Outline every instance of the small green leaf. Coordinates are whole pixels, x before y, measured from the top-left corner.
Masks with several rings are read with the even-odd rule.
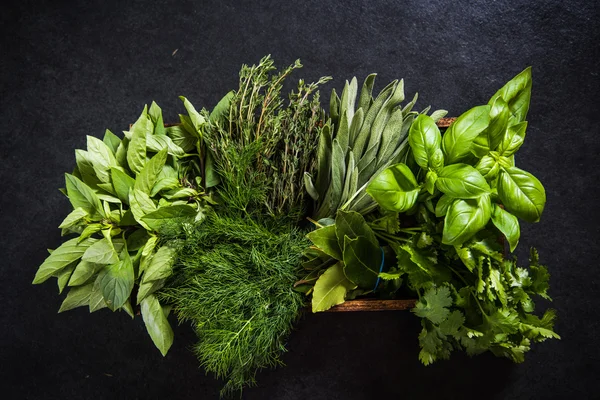
[[[329,225],[318,229],[311,232],[307,234],[307,238],[317,247],[322,251],[328,255],[338,260],[342,260],[342,252],[340,248],[336,234],[336,225]]]
[[[163,356],[165,356],[173,343],[174,335],[172,329],[158,300],[154,295],[149,295],[141,301],[141,312],[147,331],[156,347],[157,347]]]
[[[417,302],[416,307],[411,310],[419,317],[428,319],[435,324],[439,324],[445,320],[450,313],[449,308],[453,302],[449,288],[445,286],[437,288],[430,288],[421,299]]]
[[[69,280],[68,286],[77,286],[85,284],[98,270],[102,268],[102,265],[97,264],[88,262],[83,260],[79,262]]]
[[[387,168],[375,177],[367,186],[366,191],[383,209],[390,211],[401,212],[405,212],[411,208],[416,202],[420,189],[415,177],[409,167],[404,164],[397,164]]]
[[[229,110],[231,102],[235,94],[235,91],[230,91],[220,100],[211,112],[209,118],[210,122],[214,123],[218,121],[223,121],[229,117]]]
[[[78,307],[85,306],[89,304],[90,297],[93,287],[93,283],[90,284],[70,289],[66,297],[62,303],[60,308],[58,312],[61,313]]]
[[[111,167],[117,167],[118,165],[114,155],[110,148],[102,141],[95,137],[87,135],[87,147],[89,159],[92,161],[93,168],[97,176],[101,181],[106,183],[110,182],[110,176],[109,172]]]
[[[150,194],[160,172],[165,164],[167,157],[167,149],[163,149],[149,160],[136,177],[134,187],[135,189],[145,193]]]
[[[94,223],[92,224],[88,224],[83,230],[80,235],[77,242],[81,242],[86,239],[90,237],[94,234],[101,231],[102,230],[104,226],[102,224],[98,223]]]
[[[188,113],[189,117],[196,132],[201,132],[202,128],[206,121],[204,117],[199,113],[196,110],[192,104],[185,97],[181,96],[179,98],[184,102],[184,106]]]
[[[164,150],[170,155],[177,157],[185,156],[185,151],[179,146],[173,142],[171,138],[165,135],[158,135],[156,134],[152,135],[148,134],[146,138],[146,142],[147,150],[158,153]]]
[[[102,292],[101,283],[103,279],[106,274],[106,271],[102,270],[97,276],[93,284],[93,287],[90,295],[89,304],[89,312],[92,313],[99,310],[108,307],[104,299]]]
[[[65,174],[66,186],[68,197],[74,209],[81,208],[87,212],[92,219],[100,219],[103,215],[103,208],[101,203],[95,192],[87,185],[75,176],[69,174]]]
[[[436,187],[442,192],[452,197],[465,199],[472,198],[476,198],[491,191],[490,187],[485,179],[476,169],[469,165],[465,164],[453,164],[447,166],[440,170],[436,183]]]
[[[197,212],[193,206],[189,205],[174,205],[170,206],[162,207],[141,217],[145,224],[152,230],[158,230],[166,223],[173,221],[181,221],[195,216]]]
[[[131,171],[136,174],[140,173],[146,162],[146,134],[154,132],[154,126],[150,118],[147,113],[147,108],[145,107],[139,118],[133,125],[131,128],[131,137],[127,151],[127,162]]]
[[[443,136],[442,141],[442,149],[445,155],[446,164],[453,164],[459,162],[469,154],[475,139],[482,131],[488,127],[490,120],[490,106],[477,106],[462,114],[448,129]]]
[[[162,115],[162,111],[160,107],[153,101],[148,112],[149,116],[153,123],[154,127],[154,135],[160,136],[165,134],[165,129]]]
[[[436,205],[435,210],[435,214],[437,218],[442,217],[446,215],[448,209],[452,203],[455,199],[452,197],[448,195],[444,194],[439,199]]]
[[[409,133],[409,143],[413,153],[416,162],[422,169],[426,169],[431,166],[432,157],[435,151],[439,149],[442,139],[439,129],[433,119],[427,115],[421,114],[416,118],[411,126]]]
[[[380,248],[364,237],[360,236],[352,239],[345,235],[344,242],[343,260],[344,262],[344,273],[348,279],[361,288],[368,289],[373,289],[377,281],[382,259]]]
[[[314,288],[312,300],[312,312],[314,313],[327,310],[336,305],[343,303],[345,300],[345,296],[348,290],[354,289],[358,286],[354,284],[345,276],[341,263],[338,263],[327,269],[319,278],[316,282]]]
[[[166,134],[172,139],[173,143],[182,149],[186,152],[191,152],[196,148],[196,144],[198,140],[198,137],[189,132],[181,126],[177,125],[177,126],[166,127]]]
[[[112,152],[114,154],[116,154],[118,148],[121,143],[121,139],[113,133],[110,130],[106,129],[105,134],[103,138],[103,141],[106,145]]]
[[[175,261],[176,251],[175,249],[167,246],[162,246],[157,251],[152,258],[150,263],[143,275],[142,280],[143,283],[163,279],[169,277],[172,273],[172,267]]]
[[[145,228],[149,230],[152,230],[142,219],[143,216],[157,210],[156,206],[150,197],[145,193],[136,189],[129,192],[129,199],[130,209],[136,221]]]
[[[425,189],[432,195],[434,194],[435,188],[435,184],[438,178],[438,176],[435,171],[431,170],[427,172],[425,179]]]
[[[60,295],[64,289],[67,285],[74,269],[75,269],[76,263],[75,261],[64,268],[59,272],[56,275],[57,279],[57,283],[59,291]]]
[[[527,121],[524,121],[511,126],[506,130],[506,131],[498,147],[498,151],[502,156],[507,157],[511,156],[520,148],[524,141],[527,125]]]
[[[71,227],[78,224],[78,223],[82,222],[85,217],[88,216],[88,212],[82,208],[78,207],[71,212],[63,221],[59,226],[59,228],[63,229]]]
[[[531,174],[516,167],[511,167],[501,170],[498,183],[498,194],[502,202],[508,211],[520,218],[529,222],[538,222],[544,209],[546,198],[545,189],[539,180]]]
[[[145,271],[150,263],[155,248],[158,240],[158,236],[151,235],[150,237],[144,246],[140,260],[140,264],[138,274],[138,278]],[[139,305],[139,300],[138,303]]]
[[[144,282],[140,283],[137,295],[137,303],[135,304],[140,304],[146,297],[154,293],[164,287],[165,282],[164,278],[160,280],[152,281],[148,282]]]
[[[90,263],[101,264],[112,264],[117,263],[119,259],[114,247],[106,238],[105,238],[98,241],[93,244],[87,249],[83,255],[82,260]]]
[[[531,79],[531,67],[528,67],[508,82],[492,96],[488,104],[492,104],[498,97],[502,97],[507,103],[511,113],[512,124],[521,122],[525,120],[529,107],[531,95],[532,80]]]
[[[78,244],[78,238],[74,238],[65,242],[51,253],[38,269],[32,284],[38,284],[44,282],[53,275],[59,272],[70,264],[78,260],[90,246],[97,242],[97,239],[87,239]]]
[[[460,245],[470,238],[476,233],[485,227],[491,216],[491,204],[489,195],[484,195],[476,199],[458,199],[454,201],[448,210],[445,218],[442,243],[452,245]]]
[[[506,211],[500,207],[496,204],[494,204],[491,218],[493,223],[504,235],[508,241],[510,247],[510,251],[514,252],[519,240],[520,234],[520,228],[519,223],[517,217]]]
[[[134,284],[134,271],[132,263],[126,249],[123,251],[124,255],[123,260],[108,266],[105,270],[106,273],[100,283],[102,294],[107,306],[113,311],[121,307],[126,302],[130,295]]]

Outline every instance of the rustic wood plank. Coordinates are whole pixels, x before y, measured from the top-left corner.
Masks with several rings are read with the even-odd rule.
[[[369,311],[397,311],[410,309],[414,307],[417,300],[413,299],[391,300],[367,299],[361,299],[357,300],[353,300],[347,301],[328,310],[325,312],[346,312]]]
[[[448,118],[442,118],[436,123],[438,127],[442,128],[446,128],[450,126],[457,118],[458,117],[450,117]]]

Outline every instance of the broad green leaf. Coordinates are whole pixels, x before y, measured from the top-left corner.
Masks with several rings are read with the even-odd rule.
[[[345,236],[344,241],[343,259],[344,263],[344,273],[348,279],[354,283],[359,287],[366,289],[373,289],[377,281],[382,260],[382,254],[378,245],[374,244],[363,236],[352,238]]]
[[[134,187],[134,189],[138,190],[147,194],[150,194],[160,172],[165,164],[167,157],[167,150],[163,149],[149,160],[136,177]]]
[[[507,103],[501,97],[497,97],[491,104],[490,121],[489,126],[475,139],[472,150],[475,155],[479,158],[483,157],[491,151],[496,150],[508,126],[508,121],[510,114],[510,110]]]
[[[539,221],[545,205],[546,199],[545,189],[539,180],[531,174],[516,167],[509,167],[500,172],[498,184],[498,194],[503,204],[511,213],[524,220],[530,222],[537,222]]]
[[[150,237],[148,233],[145,229],[140,228],[136,230],[127,237],[126,244],[129,252],[134,252],[144,247]]]
[[[188,187],[178,188],[167,192],[163,192],[162,197],[168,200],[183,199],[187,199],[191,197],[195,197],[199,194],[196,190]],[[163,208],[163,204],[159,202],[159,206]]]
[[[101,264],[112,264],[117,263],[119,259],[115,249],[111,242],[104,238],[93,244],[87,249],[83,255],[82,260],[90,263]]]
[[[209,149],[206,150],[205,177],[205,184],[206,188],[210,188],[218,185],[221,181],[220,175],[216,170],[214,158],[212,151]]]
[[[90,237],[94,234],[101,231],[102,230],[104,226],[102,224],[96,223],[92,223],[94,224],[88,224],[83,230],[80,235],[77,242],[81,242],[86,239]]]
[[[158,300],[154,295],[148,295],[141,303],[141,312],[147,331],[156,347],[157,347],[163,356],[166,355],[173,342],[174,336],[172,329]]]
[[[206,121],[204,117],[199,113],[196,110],[192,104],[184,97],[180,96],[179,98],[183,101],[185,107],[188,113],[189,117],[196,132],[201,132],[202,128]]]
[[[179,221],[187,219],[196,215],[197,211],[192,205],[174,205],[170,206],[162,207],[141,217],[145,224],[152,230],[158,230],[166,223],[173,221]]]
[[[209,120],[214,123],[218,121],[223,121],[229,117],[229,112],[231,100],[232,100],[235,94],[235,91],[230,91],[220,100],[210,113]]]
[[[361,214],[355,211],[348,211],[338,210],[336,217],[335,228],[336,236],[338,241],[339,247],[343,253],[345,242],[345,237],[349,237],[351,240],[361,236],[374,245],[378,247],[378,241],[373,231]]]
[[[36,273],[33,284],[38,284],[44,282],[53,275],[59,272],[70,264],[80,259],[87,249],[92,245],[97,242],[97,239],[87,239],[78,244],[78,238],[74,238],[65,242],[51,253],[42,264]]]
[[[494,225],[503,233],[507,240],[510,246],[510,251],[514,252],[519,240],[520,236],[520,226],[517,217],[506,211],[500,207],[496,204],[494,204],[491,218]]]
[[[330,256],[338,260],[342,260],[342,252],[340,248],[336,234],[336,225],[330,225],[315,230],[307,234],[307,238],[317,247],[325,253]]]
[[[327,269],[319,278],[316,282],[314,288],[312,300],[312,312],[314,313],[327,310],[336,305],[343,303],[345,300],[345,296],[348,290],[356,289],[354,288],[358,287],[345,276],[341,263],[338,263]]]
[[[452,203],[455,199],[452,197],[448,195],[444,194],[439,199],[436,205],[435,210],[435,214],[438,218],[446,215],[448,209]]]
[[[60,295],[64,289],[67,285],[72,274],[76,266],[76,262],[73,262],[64,268],[56,274],[57,279],[57,283],[59,291]]]
[[[490,106],[477,106],[462,114],[447,130],[444,134],[442,140],[442,149],[444,153],[446,164],[453,164],[458,162],[469,155],[474,140],[482,131],[488,127],[490,120]]]
[[[69,280],[68,286],[77,286],[85,284],[98,270],[102,268],[102,265],[97,264],[88,262],[83,260],[79,262]]]
[[[470,198],[476,198],[491,191],[490,187],[484,177],[472,166],[465,164],[453,164],[445,167],[440,170],[436,182],[436,187],[442,192],[452,197],[465,199]]]
[[[102,294],[107,306],[113,311],[121,307],[126,302],[130,295],[134,284],[134,271],[132,263],[126,248],[125,250],[123,259],[114,264],[108,266],[105,270],[106,273],[100,283]]]
[[[166,134],[172,139],[173,143],[182,149],[186,152],[191,152],[196,148],[196,144],[198,140],[198,137],[189,132],[181,126],[177,125],[176,126],[166,127]]]
[[[510,126],[506,131],[498,147],[498,151],[502,156],[507,157],[511,156],[520,148],[524,141],[527,125],[527,121],[523,121],[523,122]]]
[[[138,278],[146,270],[152,259],[152,256],[158,240],[158,236],[151,235],[150,237],[144,246],[140,260],[140,264],[138,274]],[[138,303],[139,305],[139,300]]]
[[[93,283],[91,283],[86,285],[73,288],[70,289],[66,297],[62,303],[60,308],[58,312],[61,313],[78,307],[85,306],[89,304],[90,297],[93,287]]]
[[[159,152],[165,150],[169,154],[178,157],[185,155],[185,151],[179,146],[173,142],[171,138],[165,135],[161,135],[153,134],[155,135],[148,134],[146,138],[146,142],[147,150],[155,152]]]
[[[481,158],[475,167],[479,172],[487,181],[491,181],[496,178],[499,171],[499,166],[497,162],[492,156],[486,155]]]
[[[528,67],[508,82],[492,96],[488,104],[493,104],[497,97],[502,97],[507,103],[511,113],[512,124],[521,122],[525,120],[529,107],[532,83],[531,76],[531,67]]]
[[[75,153],[77,168],[79,172],[81,180],[88,185],[92,186],[97,185],[102,182],[96,175],[93,164],[92,158],[88,152],[80,149],[76,149]]]
[[[138,291],[137,296],[136,304],[140,304],[146,297],[154,293],[164,287],[165,279],[153,281],[148,282],[144,282],[140,283]]]
[[[86,216],[88,216],[88,212],[82,208],[78,207],[71,212],[62,222],[58,227],[62,229],[71,227],[83,221]]]
[[[460,245],[470,238],[479,231],[485,227],[491,216],[491,205],[489,195],[484,195],[476,199],[458,199],[453,202],[448,211],[445,217],[442,243],[452,245]]]
[[[152,200],[147,194],[136,189],[133,189],[129,194],[129,199],[130,209],[136,221],[145,228],[149,230],[152,230],[142,219],[143,216],[152,212],[156,210],[156,206]]]
[[[106,273],[103,269],[97,276],[94,282],[89,301],[89,312],[92,313],[99,310],[108,307],[103,297],[101,283]]]
[[[119,169],[115,168],[111,168],[111,174],[113,186],[118,197],[124,204],[129,204],[129,192],[134,188],[135,180],[127,174]]]
[[[414,121],[410,129],[408,139],[416,162],[421,168],[426,169],[431,166],[431,162],[434,152],[441,147],[440,146],[442,138],[439,129],[433,119],[427,115],[421,114]]]
[[[104,142],[97,138],[89,135],[87,137],[87,151],[97,177],[103,182],[108,183],[110,182],[110,168],[119,166],[112,151]]]
[[[367,186],[366,191],[383,209],[390,211],[401,212],[405,212],[411,208],[416,202],[420,188],[412,172],[408,166],[404,164],[396,164],[385,169],[372,180]]]
[[[127,162],[132,172],[138,175],[146,163],[146,134],[154,132],[154,126],[150,118],[147,113],[147,108],[145,107],[139,118],[133,125],[131,128],[131,138],[127,150]]]
[[[154,127],[154,135],[158,136],[165,135],[165,130],[164,123],[162,115],[162,111],[158,104],[153,101],[148,112],[149,116],[153,123]]]
[[[425,188],[432,196],[434,193],[435,189],[435,185],[438,178],[438,176],[435,171],[431,170],[429,170],[426,175],[425,180]]]
[[[169,277],[172,273],[172,267],[175,261],[176,251],[175,249],[167,246],[162,246],[157,251],[152,258],[149,265],[145,271],[142,278],[142,283],[163,279]]]
[[[116,154],[118,148],[121,143],[121,139],[113,133],[110,130],[106,129],[105,134],[103,138],[103,141],[113,154]]]
[[[65,174],[66,186],[68,197],[74,209],[81,208],[87,212],[92,219],[100,219],[103,215],[103,208],[101,203],[95,192],[87,185],[75,176],[69,174]]]
[[[118,165],[124,168],[128,168],[127,153],[128,148],[129,144],[129,139],[126,137],[124,137],[119,145],[115,154],[115,157],[117,161]]]

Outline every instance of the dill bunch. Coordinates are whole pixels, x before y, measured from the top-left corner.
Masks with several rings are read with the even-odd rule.
[[[297,319],[304,302],[303,295],[294,291],[293,284],[298,278],[299,267],[303,251],[309,243],[304,234],[283,218],[267,217],[251,218],[239,213],[219,213],[211,212],[201,224],[187,224],[178,234],[170,231],[170,239],[179,249],[172,280],[160,294],[163,300],[173,305],[180,322],[186,321],[191,323],[200,339],[194,349],[202,367],[227,381],[220,395],[226,395],[255,384],[255,375],[259,369],[281,365],[280,355],[285,351],[285,342],[293,322]]]

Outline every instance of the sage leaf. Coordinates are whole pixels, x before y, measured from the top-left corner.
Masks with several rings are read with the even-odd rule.
[[[363,236],[352,238],[345,236],[344,241],[343,259],[344,263],[344,273],[348,279],[361,288],[368,289],[373,289],[376,284],[382,259],[381,251],[378,245],[374,244]]]
[[[469,165],[460,163],[446,166],[440,170],[436,183],[436,187],[442,192],[452,197],[465,199],[470,198],[476,198],[491,191],[490,187],[484,177],[473,167]]]
[[[348,279],[343,272],[342,263],[337,263],[334,265],[327,269],[318,279],[315,284],[312,299],[312,312],[315,313],[321,311],[325,311],[336,305],[341,304],[345,301],[345,296],[348,291],[356,288],[357,286]]]
[[[343,260],[342,253],[336,234],[336,225],[329,225],[315,230],[307,234],[307,238],[317,247],[322,251],[328,255],[338,260]]]
[[[144,273],[142,280],[143,283],[163,279],[169,277],[172,273],[172,267],[175,261],[176,249],[166,246],[164,246],[159,248],[152,258],[150,263]]]
[[[115,249],[111,242],[104,238],[98,241],[97,241],[89,247],[87,249],[83,255],[82,260],[90,263],[103,264],[112,264],[117,263],[119,259]]]
[[[489,195],[483,195],[476,199],[456,199],[449,208],[445,218],[444,223],[442,243],[452,245],[460,245],[470,238],[476,233],[485,227],[491,216],[491,204]]]
[[[528,112],[531,95],[532,80],[531,79],[531,67],[528,67],[508,82],[492,96],[488,104],[492,104],[498,97],[502,97],[507,103],[511,113],[511,119],[513,123],[518,123],[524,121]]]
[[[427,115],[421,114],[414,121],[409,131],[408,139],[416,162],[421,168],[426,169],[431,165],[432,158],[435,151],[439,149],[442,139],[439,129],[433,119]]]
[[[39,268],[32,283],[37,284],[44,282],[53,275],[59,272],[70,264],[80,259],[87,249],[92,245],[97,242],[97,239],[92,239],[90,238],[78,243],[78,238],[74,238],[65,242],[51,253],[45,260]]]
[[[165,164],[167,157],[167,149],[163,149],[149,160],[136,177],[134,187],[134,189],[138,190],[147,194],[150,194],[160,172]]]
[[[132,263],[127,250],[123,250],[124,256],[122,260],[105,268],[105,274],[100,283],[102,294],[107,306],[113,311],[123,306],[129,297],[133,288],[134,282],[134,271]]]
[[[493,223],[506,238],[509,244],[511,252],[514,252],[520,237],[520,226],[517,217],[513,215],[496,204],[493,205],[491,218]]]
[[[88,216],[88,212],[82,208],[78,207],[71,212],[62,222],[59,226],[59,228],[63,229],[71,227],[78,224],[83,221],[86,216]]]
[[[69,290],[66,297],[62,303],[58,313],[61,313],[65,311],[71,310],[75,308],[88,305],[90,297],[93,287],[93,283],[91,283],[86,285],[73,288]]]
[[[69,174],[65,174],[66,186],[68,197],[74,209],[81,208],[87,212],[92,219],[100,220],[103,215],[103,208],[101,203],[95,192],[86,184],[76,177]]]
[[[216,169],[215,165],[214,156],[211,150],[207,148],[206,152],[205,175],[205,184],[206,188],[210,188],[218,185],[221,181],[220,176]]]
[[[544,209],[546,199],[546,195],[544,187],[538,179],[530,173],[515,167],[504,168],[500,173],[498,183],[498,194],[502,202],[508,211],[520,218],[529,222],[538,222]]]
[[[165,315],[165,313],[158,300],[154,295],[148,295],[141,303],[141,312],[147,331],[156,347],[157,347],[163,356],[165,356],[173,343],[174,338],[174,334],[170,325]]]
[[[315,202],[319,198],[319,194],[314,186],[312,179],[312,177],[308,172],[304,172],[303,179],[304,177],[304,186],[307,192]]]
[[[442,149],[444,153],[446,164],[453,164],[460,161],[469,155],[474,140],[482,131],[488,127],[490,119],[490,105],[486,106],[478,106],[471,109],[461,115],[447,130],[444,134],[442,140]]]
[[[153,123],[147,113],[147,109],[145,107],[138,120],[133,125],[131,129],[131,138],[128,145],[126,157],[129,167],[134,174],[139,174],[146,162],[146,135],[154,131]]]
[[[367,186],[366,191],[379,205],[382,208],[389,211],[404,212],[408,211],[416,202],[420,189],[415,177],[409,167],[404,164],[396,164],[385,169],[372,180]]]

